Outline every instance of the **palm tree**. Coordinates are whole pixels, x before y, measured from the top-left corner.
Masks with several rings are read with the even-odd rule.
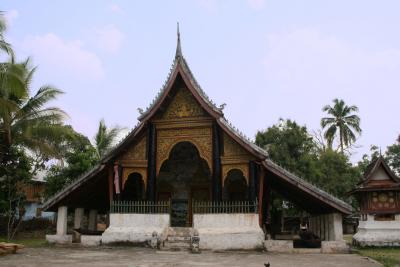
[[[62,110],[56,107],[47,107],[47,103],[63,93],[58,89],[48,85],[41,87],[34,96],[30,97],[30,85],[36,68],[31,68],[29,59],[21,63],[14,63],[12,58],[10,62],[0,63],[0,153],[1,189],[6,202],[5,209],[3,203],[4,213],[8,217],[7,230],[7,237],[10,241],[17,231],[20,220],[17,220],[17,208],[21,208],[23,201],[23,195],[17,187],[30,177],[25,171],[29,172],[33,171],[31,163],[25,163],[24,168],[29,166],[30,170],[26,169],[17,174],[19,163],[28,160],[24,153],[27,151],[38,153],[44,158],[57,157],[58,153],[56,144],[60,143],[69,132],[63,124],[63,121],[66,115]],[[21,172],[25,174],[20,176]]]
[[[48,102],[55,99],[63,92],[57,88],[47,85],[41,87],[33,97],[30,97],[30,85],[36,68],[31,68],[29,58],[25,61],[17,64],[10,62],[0,64],[0,163],[12,145],[17,145],[33,151],[38,151],[49,156],[53,156],[57,154],[54,144],[65,136],[66,129],[63,124],[66,113],[57,107],[45,107]]]
[[[97,132],[95,136],[95,146],[97,153],[98,158],[100,158],[106,154],[112,147],[115,142],[118,135],[122,128],[118,127],[108,128],[105,123],[104,119],[102,119],[99,123],[98,131]]]
[[[5,41],[4,37],[4,33],[6,30],[6,23],[5,19],[4,14],[1,10],[0,12],[0,50],[2,50],[8,54],[13,58],[13,52],[11,48],[11,45]]]
[[[348,107],[343,100],[339,99],[333,99],[334,105],[332,106],[328,105],[324,106],[322,110],[333,117],[325,117],[321,119],[321,125],[323,129],[327,128],[324,135],[330,147],[332,147],[333,141],[336,136],[338,131],[339,139],[339,144],[342,154],[344,149],[350,145],[355,142],[356,138],[355,133],[360,134],[362,131],[360,127],[360,119],[358,115],[351,113],[358,112],[358,107],[353,105]]]

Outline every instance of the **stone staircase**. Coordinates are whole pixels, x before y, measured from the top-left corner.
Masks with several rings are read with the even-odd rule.
[[[176,251],[185,250],[190,250],[191,248],[191,237],[194,233],[194,229],[193,228],[185,227],[169,227],[167,231],[166,236],[162,242],[160,248],[162,250]]]

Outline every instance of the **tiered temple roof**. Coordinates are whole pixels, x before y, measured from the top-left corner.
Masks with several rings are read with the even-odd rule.
[[[263,162],[263,166],[274,175],[277,182],[289,186],[288,188],[297,195],[299,202],[304,198],[304,203],[319,203],[323,209],[332,209],[345,214],[350,214],[352,209],[350,205],[326,192],[279,166],[270,160],[266,151],[258,146],[236,128],[224,117],[223,110],[223,106],[218,107],[206,94],[202,89],[192,73],[183,55],[181,45],[180,35],[178,30],[178,38],[176,51],[174,60],[166,81],[157,95],[150,105],[138,118],[139,122],[133,130],[118,144],[106,155],[102,158],[99,164],[49,199],[44,205],[44,209],[54,209],[55,206],[72,192],[102,172],[104,172],[105,166],[129,144],[145,129],[146,123],[157,111],[160,106],[166,98],[178,74],[182,76],[189,89],[202,107],[212,116],[223,130],[227,134],[253,155]]]

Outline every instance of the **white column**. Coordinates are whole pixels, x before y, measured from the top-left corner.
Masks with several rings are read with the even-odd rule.
[[[74,214],[74,229],[79,229],[83,227],[83,221],[84,213],[84,209],[82,208],[76,208]]]
[[[321,223],[321,240],[325,240],[325,224],[324,215],[319,215],[319,216]]]
[[[331,217],[332,217],[333,223],[333,235],[331,240],[338,241],[342,241],[343,239],[343,227],[342,218],[342,214],[338,213],[333,213]]]
[[[57,219],[57,235],[66,235],[67,233],[67,219],[68,211],[67,206],[60,206],[59,208],[58,206]]]
[[[325,239],[326,241],[330,240],[329,237],[330,239],[329,231],[330,227],[329,226],[329,220],[331,216],[329,215],[331,214],[325,214],[324,216],[323,214],[325,229],[324,228],[325,232],[325,235],[324,233]]]
[[[89,230],[97,230],[97,210],[90,210],[89,212],[88,229]]]

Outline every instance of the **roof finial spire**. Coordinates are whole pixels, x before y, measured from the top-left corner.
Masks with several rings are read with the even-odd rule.
[[[176,53],[175,57],[177,58],[178,57],[182,57],[181,43],[180,38],[179,22],[177,22],[177,44]]]

